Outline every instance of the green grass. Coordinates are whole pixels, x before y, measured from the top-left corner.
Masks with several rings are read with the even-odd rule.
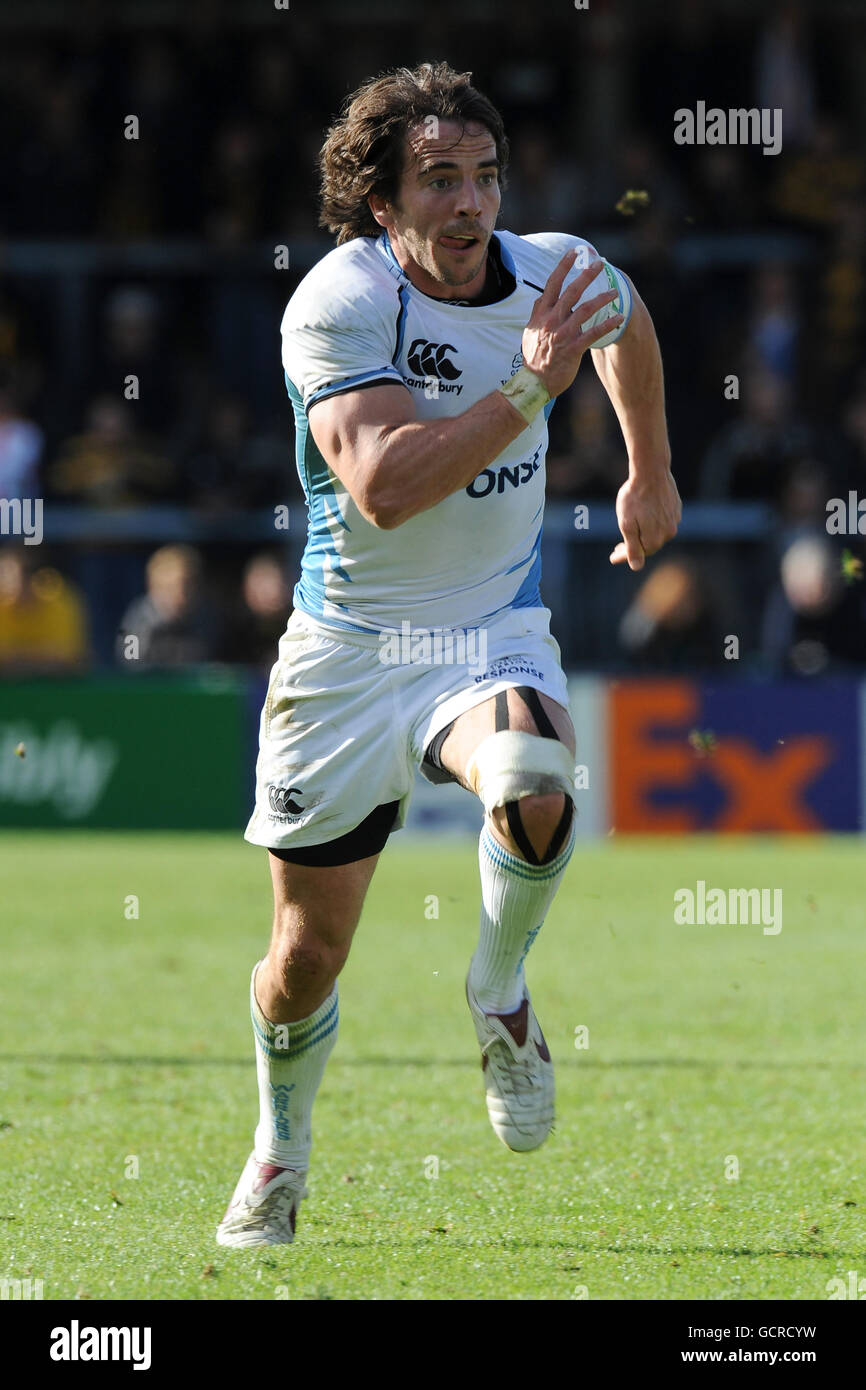
[[[617,840],[579,849],[527,964],[533,997],[557,1066],[557,1130],[542,1150],[523,1156],[506,1151],[487,1125],[474,1032],[463,997],[463,979],[477,930],[477,868],[474,844],[394,839],[381,861],[341,986],[341,1034],[317,1100],[309,1189],[294,1246],[264,1252],[225,1252],[212,1237],[250,1146],[257,1108],[247,997],[249,971],[267,940],[270,902],[265,857],[233,836],[4,834],[0,875],[3,933],[0,1037],[0,1276],[42,1278],[45,1299],[368,1298],[825,1299],[828,1279],[866,1268],[866,1181],[864,1175],[863,846],[847,840]],[[779,936],[765,936],[759,926],[680,927],[673,922],[673,893],[700,878],[712,886],[782,887],[785,923]],[[125,898],[138,895],[139,919],[125,918]],[[429,894],[439,896],[439,919],[424,916]],[[578,1025],[589,1028],[589,1048],[573,1046]],[[438,1157],[438,1178],[425,1177],[425,1159]],[[130,1154],[138,1158],[138,1178],[124,1176]]]

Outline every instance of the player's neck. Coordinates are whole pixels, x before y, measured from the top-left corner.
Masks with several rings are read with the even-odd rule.
[[[499,302],[513,292],[516,283],[514,278],[502,263],[499,244],[495,236],[491,236],[485,264],[486,274],[483,288],[476,295],[451,299],[447,302],[469,307],[480,307]]]
[[[387,243],[388,250],[395,263],[399,265],[415,289],[429,298],[445,303],[462,306],[478,307],[497,302],[511,293],[515,286],[514,279],[501,263],[498,243],[494,234],[490,241],[484,264],[484,280],[471,296],[466,294],[466,287],[452,287],[452,293],[442,293],[444,288],[430,278],[429,288],[416,283],[409,270],[400,263],[388,238]]]

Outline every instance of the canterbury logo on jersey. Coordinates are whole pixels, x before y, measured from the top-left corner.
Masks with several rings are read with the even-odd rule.
[[[435,377],[441,380],[454,381],[462,375],[462,371],[445,354],[449,352],[456,353],[458,349],[450,343],[440,344],[428,342],[419,338],[411,343],[407,358],[409,368],[416,376]]]
[[[518,487],[530,481],[540,467],[542,448],[541,444],[531,458],[513,466],[502,466],[498,469],[484,468],[465,490],[469,497],[477,499],[487,497],[493,493],[502,494],[507,487]]]

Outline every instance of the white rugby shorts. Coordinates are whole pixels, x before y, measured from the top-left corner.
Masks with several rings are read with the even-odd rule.
[[[354,830],[378,805],[400,801],[393,831],[404,826],[416,772],[432,739],[456,717],[508,687],[526,685],[544,692],[566,709],[570,706],[559,646],[550,633],[550,610],[541,607],[510,609],[463,637],[440,638],[440,645],[415,633],[392,638],[388,647],[380,634],[336,630],[296,608],[282,637],[261,716],[255,807],[244,835],[250,843],[277,849],[298,849],[330,842]]]

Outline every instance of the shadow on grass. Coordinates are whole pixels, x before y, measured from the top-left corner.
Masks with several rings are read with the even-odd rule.
[[[754,1070],[759,1071],[824,1070],[866,1071],[866,1062],[789,1059],[736,1059],[662,1058],[656,1057],[601,1060],[568,1056],[556,1059],[556,1065],[591,1070],[613,1070],[635,1068],[710,1070]],[[102,1065],[156,1067],[249,1067],[253,1060],[252,1048],[244,1057],[212,1057],[191,1053],[185,1056],[131,1056],[106,1053],[68,1054],[47,1060],[45,1054],[0,1053],[0,1063],[35,1065],[47,1068],[63,1065]],[[478,1068],[478,1058],[472,1055],[462,1058],[368,1056],[343,1058],[336,1054],[328,1065],[340,1067]]]
[[[863,1252],[855,1253],[834,1248],[724,1247],[703,1245],[660,1247],[652,1244],[591,1242],[586,1240],[532,1240],[526,1239],[499,1241],[493,1238],[488,1241],[466,1240],[460,1236],[436,1242],[440,1248],[451,1246],[470,1252],[482,1249],[500,1249],[510,1254],[518,1254],[524,1251],[561,1251],[570,1255],[634,1255],[665,1259],[678,1257],[689,1258],[702,1255],[725,1258],[745,1258],[816,1259],[842,1261],[862,1260]],[[315,1240],[318,1249],[345,1250],[369,1250],[369,1241],[362,1238],[328,1236],[315,1231],[316,1222],[311,1220],[305,1228]],[[381,1243],[392,1248],[417,1249],[419,1244],[428,1246],[431,1242],[418,1236],[402,1236],[390,1231]],[[581,1268],[578,1264],[561,1267],[567,1272],[576,1272]]]

